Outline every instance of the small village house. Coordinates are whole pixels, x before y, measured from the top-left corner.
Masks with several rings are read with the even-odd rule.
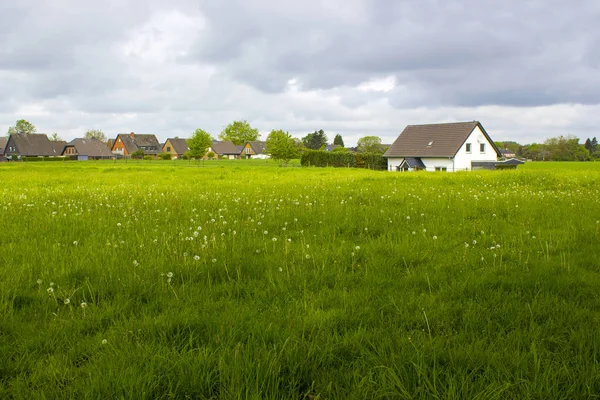
[[[182,138],[168,138],[163,147],[163,153],[167,153],[171,154],[171,158],[178,159],[182,158],[185,153],[189,151],[189,146],[188,148],[187,140]]]
[[[252,158],[265,159],[269,158],[269,155],[265,153],[266,149],[266,141],[252,141],[246,143],[243,147],[241,154],[242,158]]]
[[[57,141],[53,141],[51,140],[50,142],[56,154],[57,155],[61,155],[63,151],[64,147],[67,143],[66,141],[61,140]]]
[[[8,141],[8,138],[6,137],[0,137],[0,157],[4,156],[4,151]]]
[[[106,144],[99,140],[94,138],[89,139],[81,138],[76,138],[65,145],[61,155],[75,158],[80,161],[91,160],[110,159],[114,157],[113,153],[109,149]]]
[[[232,141],[214,141],[207,151],[207,154],[213,152],[216,157],[223,158],[232,159],[239,158],[239,151],[238,147],[234,145]],[[207,158],[207,156],[204,157]]]
[[[60,155],[60,152],[57,153],[55,149],[52,145],[46,134],[33,134],[19,133],[17,134],[11,134],[8,139],[5,149],[5,154],[8,158],[14,156],[12,155],[30,157],[52,157]]]
[[[490,168],[494,166],[500,156],[500,152],[480,122],[476,121],[466,122],[418,125],[408,125],[384,154],[388,162],[388,171],[413,171],[417,170],[438,171],[464,171],[482,168]]]
[[[146,156],[147,155],[156,156],[162,152],[162,147],[155,135],[149,134],[136,134],[132,132],[128,134],[118,134],[114,141],[111,151],[114,154],[118,156],[131,156],[135,151],[142,150]]]

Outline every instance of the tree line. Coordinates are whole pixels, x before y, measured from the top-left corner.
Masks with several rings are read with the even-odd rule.
[[[548,138],[542,143],[535,143],[523,145],[513,141],[509,142],[494,142],[499,149],[506,149],[512,152],[517,157],[539,161],[587,161],[600,159],[600,147],[598,147],[598,141],[596,137],[586,139],[584,144],[580,144],[580,139],[573,135],[559,135],[561,136]]]

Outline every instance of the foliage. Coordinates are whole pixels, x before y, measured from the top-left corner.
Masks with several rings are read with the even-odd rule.
[[[143,158],[143,160],[152,160],[154,157],[150,155],[144,155]]]
[[[99,140],[104,143],[107,143],[107,138],[105,134],[102,130],[96,129],[91,129],[87,130],[84,136],[87,139],[95,139]]]
[[[376,153],[383,154],[383,150],[381,144],[381,139],[376,136],[366,136],[359,139],[357,143],[357,151],[360,153]]]
[[[187,141],[189,149],[189,157],[199,159],[203,157],[212,144],[213,140],[210,134],[202,129],[198,128],[193,132],[191,136]]]
[[[166,153],[161,153],[157,156],[161,159],[164,160],[171,160],[172,156],[171,153],[165,152]]]
[[[215,157],[215,153],[212,151],[211,151],[206,154],[207,158],[212,159],[216,158]]]
[[[338,145],[342,147],[343,149],[344,145],[344,142],[342,136],[340,134],[336,134],[336,135],[333,142],[334,145]]]
[[[312,133],[307,134],[302,140],[303,145],[306,149],[317,150],[321,149],[327,145],[327,136],[323,130],[319,130]]]
[[[266,153],[270,155],[272,158],[281,162],[286,166],[289,160],[300,157],[298,145],[295,139],[288,133],[281,130],[272,130],[268,136],[266,142]]]
[[[342,152],[346,153],[351,151],[350,150],[344,147],[336,147],[331,150],[333,152]]]
[[[328,167],[332,167],[363,168],[379,170],[387,170],[387,159],[382,157],[381,153],[352,153],[348,151],[331,152],[320,150],[307,150],[302,154],[301,161],[301,166]]]
[[[236,145],[242,145],[250,141],[256,141],[260,135],[257,129],[251,127],[247,121],[243,120],[244,121],[235,121],[226,126],[224,130],[220,133],[219,137],[221,140],[233,142]]]
[[[190,151],[186,151],[182,156],[181,158],[184,160],[189,160],[191,158],[189,152]]]
[[[145,154],[143,149],[138,149],[130,154],[132,158],[136,158],[140,159],[143,158]]]
[[[515,171],[436,174],[396,174],[357,169],[277,168],[266,162],[214,163],[204,168],[186,162],[126,164],[122,162],[16,163],[2,167],[2,243],[0,277],[0,398],[13,399],[187,399],[588,399],[600,392],[597,319],[600,308],[600,273],[592,258],[600,238],[597,187],[600,163],[527,163]]]
[[[57,132],[54,132],[49,138],[50,141],[62,141],[62,140],[61,136],[60,138]]]
[[[36,126],[29,122],[23,119],[17,120],[15,126],[13,126],[9,127],[8,132],[9,136],[11,134],[25,133],[26,134],[33,134],[37,132],[37,130]]]

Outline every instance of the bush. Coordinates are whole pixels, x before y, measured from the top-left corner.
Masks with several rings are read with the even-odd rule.
[[[132,153],[131,154],[131,158],[136,159],[142,159],[144,156],[144,151],[141,149],[139,149]]]
[[[26,156],[22,157],[22,160],[28,162],[61,162],[65,161],[65,157],[39,157]]]
[[[330,152],[318,150],[305,150],[300,161],[302,166],[331,167],[347,167],[366,168],[380,170],[387,170],[387,161],[381,154],[375,153],[356,153],[356,154],[348,152]]]
[[[183,154],[181,158],[184,160],[189,160],[190,158],[189,152],[187,152]]]
[[[149,155],[145,155],[144,157],[143,155],[143,160],[152,160],[153,158],[153,157]]]
[[[211,151],[209,152],[208,152],[206,156],[210,159],[213,159],[215,157],[215,153]]]
[[[163,160],[171,160],[171,154],[169,153],[162,153],[158,155],[159,158]]]

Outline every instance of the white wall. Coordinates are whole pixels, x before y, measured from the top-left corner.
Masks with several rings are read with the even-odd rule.
[[[420,158],[425,166],[427,171],[435,171],[435,167],[446,167],[448,172],[452,172],[454,170],[453,161],[452,159],[444,158]],[[388,158],[388,171],[396,171],[396,168],[403,162],[404,158]]]
[[[457,153],[455,157],[455,170],[471,170],[471,161],[497,161],[497,155],[493,147],[492,143],[490,143],[484,135],[478,125],[472,132]],[[480,144],[485,143],[485,153],[480,153]],[[466,149],[468,143],[471,143],[471,152],[467,154]]]

